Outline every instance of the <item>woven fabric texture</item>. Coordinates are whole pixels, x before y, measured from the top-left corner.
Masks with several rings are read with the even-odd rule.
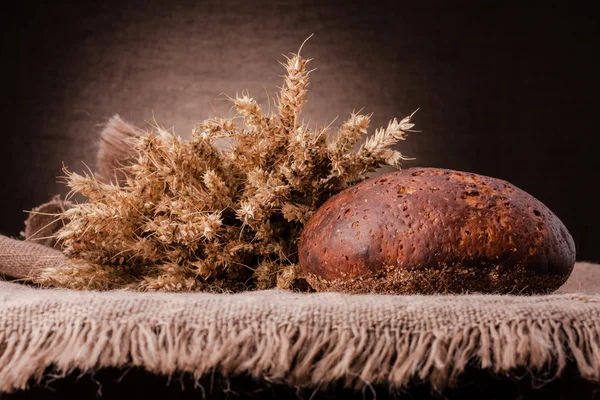
[[[52,267],[57,267],[66,262],[67,258],[59,251],[50,247],[44,246],[31,241],[22,241],[13,239],[0,235],[0,276],[4,276],[14,278],[27,278],[36,276],[43,268]]]

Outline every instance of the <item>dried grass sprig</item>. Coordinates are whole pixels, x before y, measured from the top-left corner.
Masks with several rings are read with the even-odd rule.
[[[100,176],[67,172],[67,181],[73,192],[84,194],[90,200],[64,211],[65,220],[70,221],[57,235],[66,254],[74,260],[72,265],[44,272],[39,280],[43,284],[82,289],[109,289],[123,287],[150,291],[237,290],[299,287],[302,283],[297,254],[298,241],[304,225],[315,211],[331,196],[349,186],[366,178],[369,172],[384,164],[397,167],[405,157],[393,148],[412,129],[411,115],[399,121],[394,119],[384,128],[379,129],[356,150],[356,146],[367,133],[372,116],[355,112],[333,133],[330,126],[311,128],[299,120],[306,98],[309,79],[308,60],[301,57],[300,51],[287,57],[283,65],[286,71],[277,106],[278,114],[265,112],[247,92],[230,99],[238,113],[236,119],[213,118],[196,125],[188,142],[159,126],[147,135],[115,116],[110,125],[117,134],[108,135],[117,152],[127,156],[127,163],[119,163],[105,149],[101,159],[110,160],[111,172],[104,168]],[[222,150],[216,143],[226,137],[231,148]],[[134,147],[125,147],[118,140],[121,136]]]

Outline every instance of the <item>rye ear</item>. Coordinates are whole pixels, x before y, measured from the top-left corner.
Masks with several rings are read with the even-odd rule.
[[[97,179],[104,183],[113,182],[123,182],[126,178],[126,173],[121,169],[128,165],[137,158],[138,152],[134,145],[135,139],[145,134],[143,130],[125,121],[117,114],[110,118],[100,135],[100,140],[96,163],[97,171],[96,175]]]

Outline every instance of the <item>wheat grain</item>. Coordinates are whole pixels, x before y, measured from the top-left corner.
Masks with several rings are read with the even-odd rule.
[[[231,99],[242,123],[237,125],[233,119],[213,118],[197,124],[188,142],[157,125],[147,134],[117,118],[112,120],[135,146],[127,152],[127,164],[119,166],[119,180],[105,180],[106,168],[101,169],[103,177],[66,171],[66,179],[72,191],[87,196],[89,202],[75,205],[63,215],[69,222],[56,234],[66,253],[73,261],[71,265],[47,271],[38,279],[44,284],[81,289],[130,288],[149,291],[238,290],[294,287],[301,279],[297,253],[297,244],[304,225],[310,217],[328,198],[352,184],[364,180],[369,172],[384,164],[398,167],[404,156],[393,148],[414,126],[409,116],[401,120],[391,120],[387,127],[378,129],[357,151],[353,149],[367,133],[372,116],[353,112],[332,137],[328,139],[330,126],[311,128],[298,120],[306,100],[309,78],[308,61],[297,53],[286,57],[284,82],[279,94],[278,113],[265,113],[257,102],[246,93]],[[219,150],[216,142],[224,137],[230,143],[230,149]],[[101,159],[116,160],[104,152]]]

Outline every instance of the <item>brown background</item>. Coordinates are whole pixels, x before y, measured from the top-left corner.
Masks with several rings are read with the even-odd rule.
[[[374,113],[374,126],[385,124],[393,116],[403,116],[420,106],[417,121],[424,133],[414,134],[401,146],[404,153],[417,158],[404,166],[432,166],[466,170],[509,180],[547,204],[563,220],[575,238],[580,260],[600,261],[599,231],[600,215],[594,194],[600,180],[600,163],[593,141],[597,131],[596,104],[597,66],[590,59],[598,47],[598,28],[590,10],[548,4],[542,8],[426,4],[414,1],[381,3],[298,1],[235,1],[222,2],[136,1],[51,4],[24,3],[5,10],[2,19],[2,100],[3,144],[0,148],[0,161],[3,174],[0,233],[16,236],[22,227],[23,211],[68,190],[56,182],[63,162],[73,170],[83,170],[82,161],[93,167],[97,135],[103,123],[115,113],[143,127],[154,120],[186,137],[195,122],[213,115],[230,113],[228,103],[218,94],[246,90],[264,104],[268,103],[266,92],[275,94],[283,71],[277,62],[283,53],[296,50],[307,36],[315,34],[302,51],[315,68],[304,116],[313,123],[326,124],[339,115],[338,123],[355,108]]]

